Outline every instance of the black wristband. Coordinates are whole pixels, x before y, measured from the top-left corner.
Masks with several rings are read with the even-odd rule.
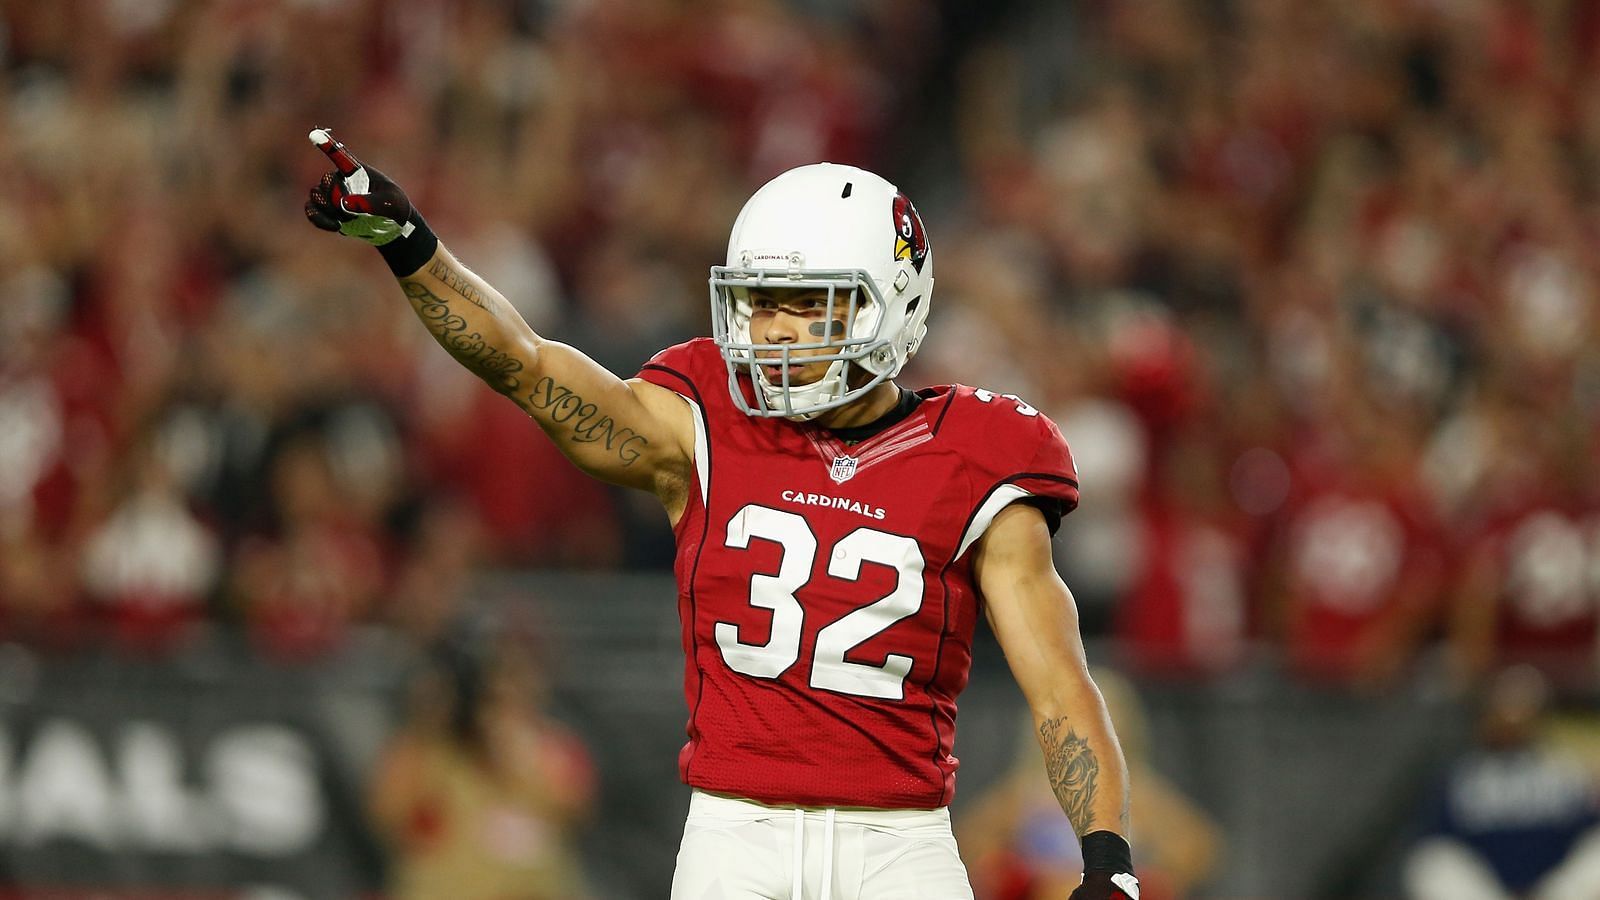
[[[377,248],[394,275],[398,278],[406,277],[416,272],[433,257],[439,241],[420,214],[414,211],[407,222],[414,227],[409,235],[397,238]]]
[[[1133,873],[1130,845],[1123,837],[1113,832],[1101,830],[1092,832],[1082,838],[1082,853],[1085,871],[1094,871],[1114,873]]]

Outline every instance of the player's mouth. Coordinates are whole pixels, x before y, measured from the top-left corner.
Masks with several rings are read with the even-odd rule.
[[[782,380],[786,371],[791,380],[804,372],[805,366],[793,364],[786,367],[781,365],[767,365],[760,366],[768,379],[774,381]]]
[[[760,367],[769,381],[781,381],[786,371],[791,381],[804,372],[807,366],[804,360],[795,360],[792,356],[790,363],[786,366],[775,360],[782,360],[776,354],[768,356],[758,352],[757,356],[761,363]]]

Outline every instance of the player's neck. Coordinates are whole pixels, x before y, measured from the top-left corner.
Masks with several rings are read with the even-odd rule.
[[[829,429],[850,428],[869,424],[881,418],[898,407],[901,390],[893,381],[886,381],[855,402],[826,412],[815,420],[817,424]]]

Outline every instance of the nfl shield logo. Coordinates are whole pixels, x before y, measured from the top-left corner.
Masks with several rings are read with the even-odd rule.
[[[830,470],[830,478],[837,483],[843,483],[854,476],[857,466],[857,460],[849,456],[838,456],[833,460]]]

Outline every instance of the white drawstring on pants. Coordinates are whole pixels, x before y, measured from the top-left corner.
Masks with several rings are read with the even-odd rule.
[[[824,827],[824,853],[822,867],[822,888],[820,900],[831,900],[831,874],[832,862],[835,851],[834,842],[834,833],[835,811],[832,807],[825,810]]]
[[[804,810],[795,807],[794,811],[793,862],[793,878],[791,900],[803,900],[803,874]]]
[[[793,875],[792,900],[803,900],[804,846],[805,810],[797,808],[794,810]],[[820,900],[831,900],[831,877],[832,861],[835,850],[834,839],[835,809],[829,808],[824,811],[824,820],[822,874]]]

